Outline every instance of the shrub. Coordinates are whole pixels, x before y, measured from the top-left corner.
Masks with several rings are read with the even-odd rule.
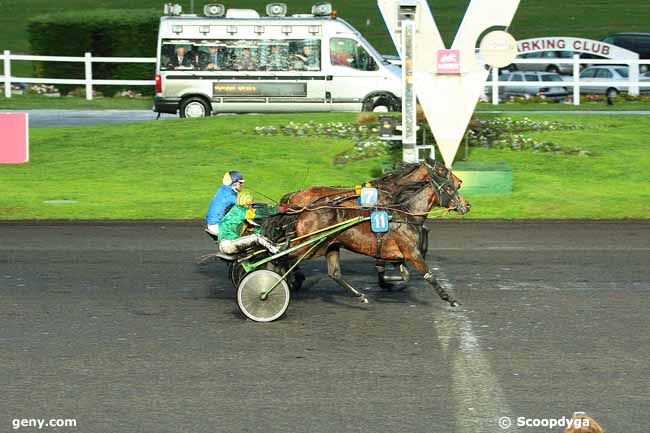
[[[37,16],[31,19],[28,25],[28,36],[32,53],[38,55],[69,56],[83,56],[85,52],[90,52],[93,56],[104,57],[155,57],[156,51],[158,26],[160,14],[153,10],[121,10],[100,9],[96,10],[56,13]],[[93,77],[100,79],[152,79],[154,72],[154,64],[93,63]],[[36,76],[52,78],[84,78],[84,64],[63,62],[37,62],[34,71]],[[109,96],[121,89],[117,86],[101,86],[100,89]],[[153,88],[142,87],[142,91],[152,94]],[[66,90],[75,86],[60,86]]]

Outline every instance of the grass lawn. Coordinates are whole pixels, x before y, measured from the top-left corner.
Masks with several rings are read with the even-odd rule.
[[[470,197],[473,208],[468,216],[474,218],[583,218],[606,219],[629,218],[650,218],[650,185],[648,181],[648,168],[650,164],[648,149],[647,129],[650,125],[650,116],[575,115],[569,116],[536,114],[527,116],[535,119],[559,120],[590,125],[589,129],[569,131],[552,131],[524,134],[541,141],[553,141],[567,148],[575,147],[593,152],[593,156],[586,157],[477,148],[470,149],[470,161],[490,161],[505,160],[513,167],[513,193],[501,195],[482,195]],[[526,116],[514,113],[512,117],[521,118]]]
[[[14,95],[10,98],[0,97],[0,109],[22,109],[26,110],[35,109],[86,109],[90,110],[113,109],[151,109],[153,105],[153,98],[140,98],[136,99],[124,98],[98,98],[88,101],[83,97],[54,97]]]
[[[31,162],[25,165],[0,166],[0,219],[130,219],[201,218],[224,172],[237,167],[247,175],[247,185],[261,201],[269,201],[262,194],[276,199],[287,192],[311,185],[354,185],[375,176],[380,163],[378,158],[337,166],[332,163],[334,156],[352,147],[352,141],[320,137],[264,137],[242,134],[259,126],[284,125],[291,121],[355,121],[355,114],[303,114],[299,115],[252,115],[222,116],[206,119],[147,122],[119,125],[41,129],[31,129]],[[514,194],[468,197],[473,206],[470,218],[650,218],[650,189],[646,176],[650,161],[647,150],[647,131],[650,125],[648,116],[575,115],[567,120],[589,124],[590,129],[532,133],[533,137],[591,151],[595,156],[585,157],[477,148],[471,150],[470,159],[476,161],[506,160],[512,165],[514,177]],[[73,200],[78,203],[44,204],[47,200]],[[562,116],[537,114],[535,118],[558,120]]]

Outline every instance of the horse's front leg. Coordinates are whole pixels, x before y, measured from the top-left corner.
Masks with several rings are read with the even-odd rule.
[[[428,267],[424,259],[415,245],[410,245],[404,242],[396,241],[405,260],[411,263],[415,268],[434,289],[441,299],[449,303],[453,308],[461,305],[458,301],[452,298],[449,294],[440,284],[434,276],[434,270]]]
[[[327,252],[326,256],[328,267],[328,276],[336,282],[340,286],[347,290],[352,296],[357,297],[364,303],[368,303],[368,300],[366,296],[351,286],[348,282],[343,279],[340,268],[340,256],[338,247],[330,247]]]

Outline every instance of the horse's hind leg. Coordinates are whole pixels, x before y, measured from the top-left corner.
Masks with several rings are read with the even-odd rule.
[[[360,298],[363,303],[367,303],[368,301],[367,297],[351,286],[348,282],[343,279],[340,268],[340,257],[338,248],[332,248],[328,250],[326,257],[328,266],[328,276],[332,279],[339,285],[348,291],[352,296]]]
[[[453,299],[445,289],[438,282],[434,275],[434,270],[428,268],[426,263],[419,251],[417,249],[398,241],[398,245],[403,255],[405,260],[413,264],[416,269],[423,277],[434,289],[441,299],[449,303],[453,308],[461,305],[457,300]]]

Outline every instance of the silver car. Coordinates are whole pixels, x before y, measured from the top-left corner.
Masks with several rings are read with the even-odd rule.
[[[580,75],[580,94],[604,94],[612,98],[623,92],[628,92],[629,87],[625,85],[628,81],[629,77],[629,66],[607,65],[598,65],[585,68]],[[600,86],[590,86],[588,82],[615,82],[610,86],[606,87]]]
[[[508,86],[499,87],[499,98],[503,100],[512,97],[518,97],[542,96],[550,99],[561,100],[566,98],[569,93],[568,88],[563,84],[563,80],[560,74],[543,72],[521,72],[517,71],[508,74],[504,74],[499,77],[499,81],[508,83]],[[538,86],[517,86],[518,83],[538,83]],[[491,86],[487,88],[487,97],[491,97],[492,90]]]
[[[548,60],[548,63],[541,63],[529,64],[519,63],[510,65],[509,69],[513,71],[549,72],[559,74],[573,74],[573,66],[569,63],[557,63],[557,60],[572,60],[574,53],[571,51],[545,51],[543,52],[522,53],[518,58],[525,59],[541,59]]]

